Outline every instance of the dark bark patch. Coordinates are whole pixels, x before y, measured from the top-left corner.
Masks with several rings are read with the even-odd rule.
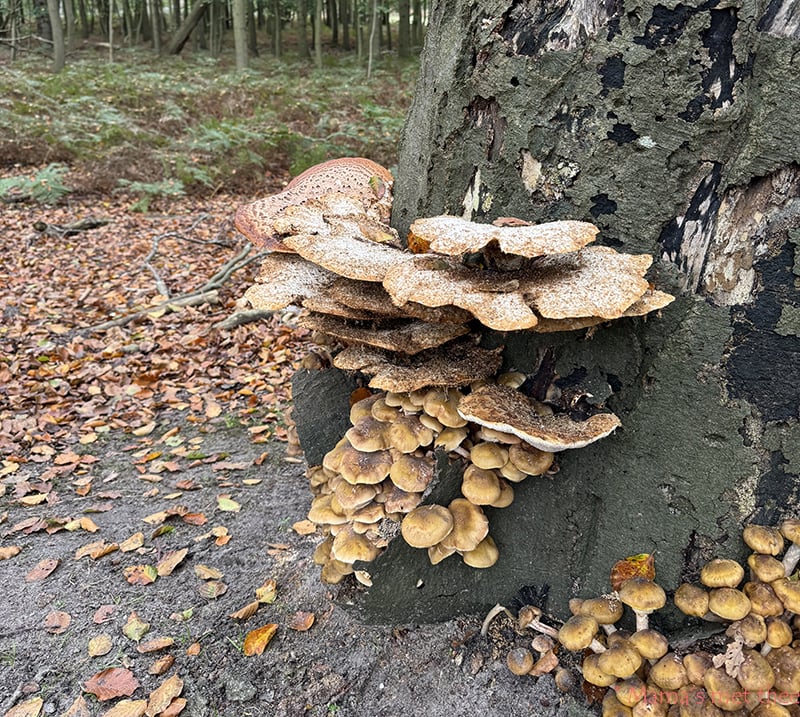
[[[705,95],[698,95],[689,101],[685,110],[677,115],[679,118],[687,122],[695,122],[701,116],[704,107],[709,101]]]
[[[500,108],[495,98],[476,97],[472,100],[467,108],[467,118],[471,125],[477,128],[485,129],[487,138],[486,145],[486,153],[488,161],[494,161],[499,157],[507,124],[507,120],[500,115]]]
[[[752,304],[734,309],[732,321],[733,329],[732,350],[727,363],[728,389],[731,396],[745,399],[757,407],[766,421],[782,421],[798,417],[800,402],[800,337],[792,334],[780,335],[775,330],[785,306],[800,306],[800,292],[795,288],[793,268],[793,250],[788,241],[778,256],[760,261],[756,266],[761,290]]]
[[[793,474],[787,474],[786,469],[788,462],[781,451],[771,451],[769,461],[769,470],[760,477],[755,492],[755,503],[758,507],[750,517],[748,522],[764,525],[777,525],[783,519],[792,515],[791,506],[797,506],[798,497],[798,476]]]
[[[630,124],[616,123],[607,134],[608,138],[614,141],[619,145],[627,144],[634,141],[639,138],[639,134],[634,130]]]
[[[709,28],[701,34],[702,43],[708,49],[711,65],[702,72],[702,85],[710,101],[711,109],[721,108],[734,101],[733,88],[747,68],[737,64],[733,50],[733,39],[738,26],[738,18],[734,7],[710,12],[711,22]]]
[[[794,0],[772,0],[756,26],[759,31],[778,36],[800,39],[800,8]]]
[[[606,97],[611,89],[618,89],[623,87],[626,64],[623,60],[621,54],[617,54],[607,58],[605,62],[598,66],[598,73],[600,76],[603,89],[601,91],[601,97]]]
[[[593,204],[589,211],[590,211],[591,215],[596,218],[602,215],[609,214],[614,214],[617,210],[617,203],[605,193],[600,193],[590,198]]]
[[[632,38],[634,42],[652,50],[674,44],[681,36],[691,16],[696,10],[679,3],[675,8],[669,8],[661,4],[654,5],[652,17],[647,21],[643,35]]]

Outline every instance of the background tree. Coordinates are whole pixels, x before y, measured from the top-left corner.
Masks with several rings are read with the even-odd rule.
[[[612,563],[630,554],[657,551],[658,580],[669,590],[712,555],[743,557],[740,527],[746,521],[771,523],[796,512],[800,487],[800,294],[800,146],[795,109],[800,101],[799,35],[790,0],[678,3],[558,0],[535,2],[440,0],[432,13],[415,98],[403,135],[395,187],[394,224],[403,237],[413,218],[448,212],[486,223],[502,215],[540,221],[569,218],[595,221],[601,228],[600,242],[630,253],[648,252],[658,260],[651,277],[658,287],[681,295],[659,318],[627,320],[588,333],[485,335],[487,345],[505,345],[506,366],[531,373],[554,371],[562,391],[585,389],[590,401],[605,402],[622,418],[623,428],[596,445],[562,454],[558,476],[520,483],[512,507],[487,513],[502,557],[491,570],[474,570],[451,558],[431,568],[425,555],[397,541],[370,568],[373,584],[362,600],[366,616],[387,621],[438,619],[508,600],[524,585],[549,586],[551,610],[564,614],[569,596],[604,593]],[[302,414],[301,393],[295,390],[296,418]]]

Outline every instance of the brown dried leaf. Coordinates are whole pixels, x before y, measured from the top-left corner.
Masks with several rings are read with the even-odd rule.
[[[170,575],[174,570],[183,560],[186,556],[188,552],[188,548],[184,548],[180,550],[168,552],[157,564],[156,569],[158,576],[163,577]]]
[[[123,572],[127,581],[131,584],[136,585],[145,585],[152,584],[158,576],[156,569],[152,566],[148,565],[127,566]]]
[[[188,513],[181,518],[185,523],[198,526],[207,523],[208,519],[203,513],[199,512],[191,512],[193,513]]]
[[[93,622],[96,624],[101,624],[112,619],[113,614],[116,610],[116,606],[110,604],[106,604],[100,606],[95,612],[93,616]]]
[[[51,611],[46,617],[44,623],[45,629],[52,634],[61,634],[67,630],[71,622],[71,617],[68,613],[61,611]]]
[[[161,712],[160,717],[174,717],[182,712],[186,706],[187,700],[181,697],[178,697],[173,700],[165,710]]]
[[[199,642],[195,642],[190,645],[187,649],[186,654],[190,656],[195,656],[199,654],[201,650],[201,646]]]
[[[58,566],[60,563],[60,559],[55,559],[51,558],[41,560],[25,577],[25,582],[32,582],[42,580],[49,576]]]
[[[81,528],[87,532],[93,533],[98,531],[99,527],[94,522],[91,518],[83,516],[79,520],[79,524]]]
[[[251,631],[246,635],[243,646],[243,651],[245,656],[251,656],[263,654],[262,653],[276,633],[278,628],[278,624],[270,623]]]
[[[277,594],[277,582],[273,579],[268,579],[255,591],[256,597],[259,603],[271,604],[275,601]]]
[[[9,559],[15,556],[21,552],[21,547],[13,545],[11,546],[6,546],[0,547],[0,560],[4,560]]]
[[[614,591],[619,590],[623,582],[634,577],[640,577],[649,580],[655,580],[654,554],[637,554],[639,555],[630,556],[615,563],[611,570],[610,577],[611,586]]]
[[[138,653],[145,654],[155,652],[165,649],[174,645],[176,641],[171,637],[161,637],[159,638],[154,638],[138,645],[136,649]]]
[[[83,684],[83,690],[96,696],[98,700],[103,701],[119,697],[130,697],[140,684],[130,670],[121,668],[108,668],[97,673]]]
[[[108,654],[113,648],[113,638],[107,633],[102,633],[89,640],[88,647],[88,653],[90,657],[96,657]]]
[[[13,707],[6,712],[2,717],[39,717],[42,711],[43,705],[43,701],[41,697],[34,697]]]
[[[298,611],[290,618],[289,625],[290,628],[299,632],[303,632],[308,630],[313,626],[315,619],[314,612]]]
[[[197,577],[203,580],[214,580],[223,578],[224,573],[215,568],[213,568],[204,564],[199,564],[194,567],[194,572]]]
[[[148,673],[152,675],[162,675],[171,668],[175,661],[174,655],[164,655],[157,659],[148,669]]]
[[[300,521],[295,522],[291,527],[297,534],[305,536],[306,535],[310,535],[316,532],[317,525],[309,520],[305,519]]]
[[[136,700],[127,700],[122,700],[107,711],[103,713],[100,717],[142,717],[145,713],[147,705],[147,700],[142,699]]]
[[[60,717],[92,717],[91,713],[85,699],[82,695],[79,695],[73,702],[66,712],[61,713]]]
[[[142,532],[137,532],[118,545],[121,552],[130,552],[144,546],[144,536]]]
[[[176,674],[168,678],[151,693],[148,700],[145,714],[149,717],[154,717],[166,709],[174,698],[178,697],[182,691],[184,683],[182,679]]]
[[[226,593],[228,588],[226,584],[220,581],[212,580],[203,583],[198,587],[198,591],[203,598],[210,599],[215,599]]]
[[[252,616],[258,609],[260,604],[257,600],[247,604],[247,605],[242,608],[230,614],[229,617],[239,620],[245,620]]]

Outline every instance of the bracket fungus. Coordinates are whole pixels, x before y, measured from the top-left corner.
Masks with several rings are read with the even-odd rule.
[[[406,246],[390,224],[392,173],[366,158],[346,158],[317,164],[290,182],[282,192],[238,208],[235,226],[256,245],[271,250],[245,297],[255,309],[275,311],[296,303],[308,311],[297,322],[330,348],[334,367],[363,375],[373,393],[352,405],[352,425],[340,442],[308,471],[313,498],[309,516],[325,539],[315,556],[326,582],[338,582],[350,573],[367,585],[371,576],[353,564],[374,560],[397,535],[426,552],[433,565],[456,554],[470,567],[490,568],[503,552],[490,536],[489,521],[481,506],[506,507],[514,501],[514,483],[555,472],[554,453],[587,445],[611,434],[621,422],[600,405],[578,411],[566,401],[527,392],[528,375],[515,370],[501,375],[502,349],[480,346],[485,330],[550,332],[576,329],[628,316],[641,316],[664,307],[674,298],[652,288],[645,277],[652,260],[648,255],[626,255],[604,246],[590,246],[600,230],[585,221],[559,221],[536,225],[505,219],[502,226],[479,224],[451,216],[420,218],[413,222]],[[437,453],[464,465],[461,495],[445,506],[430,503],[429,496],[439,478],[435,469]]]

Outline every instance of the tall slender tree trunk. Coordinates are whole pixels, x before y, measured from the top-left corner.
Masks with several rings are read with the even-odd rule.
[[[179,28],[176,31],[168,44],[166,52],[170,55],[177,54],[181,51],[192,32],[203,17],[211,3],[209,0],[197,0]]]
[[[247,69],[249,62],[248,49],[247,19],[249,4],[248,0],[232,0],[232,14],[236,68],[238,72]]]
[[[282,19],[281,15],[282,11],[281,7],[280,0],[272,0],[273,31],[272,36],[273,54],[279,58],[282,56]]]
[[[67,52],[74,50],[76,43],[76,33],[75,16],[73,0],[63,0],[65,18],[66,32],[66,40],[65,40]]]
[[[58,73],[64,68],[65,62],[65,45],[63,28],[59,10],[59,0],[47,0],[47,6],[50,24],[53,47],[53,72]]]
[[[301,58],[307,58],[310,56],[307,33],[308,5],[307,0],[298,0],[298,19],[299,23],[298,32],[298,52]]]
[[[399,16],[398,25],[398,57],[405,58],[409,57],[411,53],[410,12],[410,0],[399,0],[398,5],[398,12]]]
[[[157,5],[161,0],[151,0],[150,9],[152,44],[154,50],[156,54],[160,55],[162,51],[161,34],[161,27],[160,16]]]
[[[377,0],[372,0],[371,9],[371,17],[369,41],[368,52],[367,79],[371,78],[374,61],[375,61],[380,50],[379,15]]]
[[[251,57],[259,57],[257,31],[257,13],[256,4],[252,0],[248,0],[247,24],[248,30],[248,49]]]
[[[318,69],[321,69],[323,64],[322,57],[322,26],[323,0],[315,0],[314,11],[314,38],[315,60],[315,64]]]

